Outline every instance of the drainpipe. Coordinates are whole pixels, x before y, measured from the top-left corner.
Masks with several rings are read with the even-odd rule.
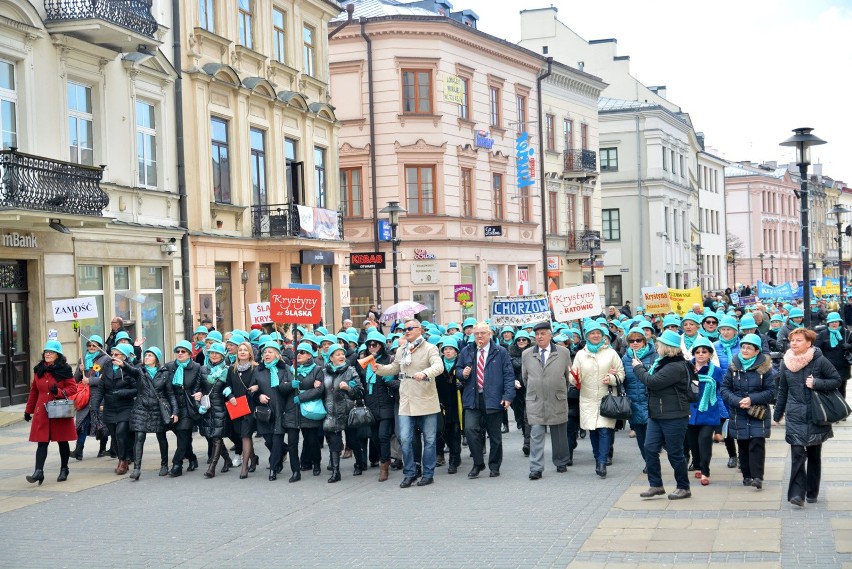
[[[183,234],[181,238],[181,264],[183,296],[183,324],[185,337],[190,338],[194,329],[192,323],[192,308],[190,292],[190,253],[188,227],[188,200],[186,184],[185,162],[184,127],[184,118],[182,96],[182,62],[180,14],[180,0],[172,0],[173,64],[177,75],[174,91],[175,100],[176,158],[179,204],[179,221]]]
[[[539,164],[541,187],[542,231],[543,293],[548,294],[547,275],[547,221],[548,219],[546,210],[547,204],[544,155],[543,113],[542,92],[542,81],[552,74],[552,67],[553,57],[546,57],[547,71],[541,74],[537,78],[538,116],[538,138],[540,155],[539,158]]]
[[[347,20],[338,26],[332,31],[328,35],[328,39],[330,39],[336,35],[340,31],[348,25],[353,22],[353,16],[355,8],[354,4],[351,3],[346,5],[346,11],[348,16]]]
[[[365,32],[367,18],[361,17],[360,22],[360,34],[366,43],[367,47],[368,98],[370,153],[371,189],[372,201],[372,227],[374,251],[379,251],[378,219],[377,194],[377,172],[375,130],[373,65],[372,42]],[[380,270],[375,270],[376,302],[378,309],[382,310],[381,283],[381,274]]]
[[[645,284],[644,247],[646,242],[650,243],[650,241],[645,239],[645,234],[644,209],[642,189],[641,150],[640,115],[637,111],[635,119],[636,145],[637,185],[637,202],[639,217],[639,242],[635,244],[639,251],[639,291],[634,291],[634,295],[637,293],[641,293],[641,289]]]

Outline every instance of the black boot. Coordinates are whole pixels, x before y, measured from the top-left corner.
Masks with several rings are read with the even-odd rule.
[[[360,462],[356,461],[354,467],[353,477],[354,476],[358,476],[362,475],[362,466]]]
[[[204,474],[205,478],[211,478],[215,477],[216,466],[220,457],[222,453],[223,447],[223,443],[221,439],[217,439],[214,444],[213,448],[213,452],[210,461],[208,469]]]
[[[26,480],[30,483],[34,483],[38,482],[39,487],[44,480],[44,474],[42,469],[36,468],[32,475],[26,476]]]
[[[143,451],[143,446],[140,441],[137,440],[135,444],[134,451],[134,468],[131,474],[130,473],[130,478],[137,481],[140,477],[141,473],[141,466]]]
[[[224,463],[219,473],[225,473],[229,471],[232,465],[232,461],[231,457],[228,452],[227,448],[225,446],[223,440],[222,447],[222,455]]]
[[[289,480],[290,484],[301,480],[301,470],[299,469],[300,470],[295,470],[293,471]]]
[[[76,445],[74,449],[71,454],[76,460],[81,461],[83,460],[83,447]]]
[[[178,464],[174,464],[168,474],[169,477],[178,477],[182,475],[183,471],[183,470],[182,466]]]
[[[573,450],[570,450],[569,453],[568,461],[566,464],[566,466],[572,466],[573,464]]]
[[[57,479],[57,482],[63,482],[67,480],[69,474],[69,470],[67,466],[63,466],[60,470],[60,473]]]
[[[340,469],[340,459],[341,455],[340,452],[330,452],[330,457],[332,469],[332,474],[329,478],[327,483],[335,483],[341,480]]]
[[[605,478],[607,473],[606,468],[606,463],[604,462],[597,462],[596,465],[596,471],[595,469],[596,474],[602,478]]]
[[[161,467],[158,474],[160,477],[165,476],[169,473],[168,462],[168,449],[161,449]]]
[[[199,465],[197,458],[196,456],[195,458],[193,458],[189,459],[189,464],[186,471],[190,472],[194,471],[198,469]]]

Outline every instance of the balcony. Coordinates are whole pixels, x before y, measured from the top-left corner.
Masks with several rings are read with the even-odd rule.
[[[568,150],[564,151],[564,173],[577,175],[579,177],[585,177],[591,174],[596,174],[597,170],[596,151],[584,150]]]
[[[21,153],[13,149],[0,151],[0,209],[18,209],[93,216],[101,216],[109,203],[109,195],[99,186],[103,173],[102,168],[87,166]]]
[[[589,247],[584,237],[589,234],[594,235],[600,240],[601,236],[600,231],[586,230],[572,230],[567,233],[567,244],[566,251],[568,255],[582,254],[588,257]]]
[[[338,211],[292,204],[277,204],[273,205],[256,205],[251,207],[252,223],[252,238],[298,238],[324,240],[342,240],[343,234],[343,217]]]
[[[45,24],[49,32],[66,34],[90,43],[122,52],[149,52],[161,43],[155,36],[159,25],[151,13],[151,0],[44,0],[46,15]]]

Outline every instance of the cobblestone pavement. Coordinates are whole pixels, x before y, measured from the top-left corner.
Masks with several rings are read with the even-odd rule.
[[[377,467],[353,478],[351,460],[342,460],[343,481],[327,485],[327,473],[288,485],[288,466],[276,482],[269,482],[263,469],[239,481],[237,468],[207,481],[200,470],[175,479],[157,477],[158,455],[154,436],[148,439],[140,482],[114,475],[115,460],[96,458],[97,443],[90,438],[83,462],[72,461],[69,481],[57,484],[58,452],[52,445],[43,486],[31,486],[23,478],[32,471],[35,445],[27,441],[28,425],[20,422],[0,430],[0,567],[255,567],[283,562],[294,567],[556,567],[589,568],[679,567],[822,568],[852,566],[852,486],[847,477],[852,457],[852,427],[843,422],[824,449],[823,487],[819,502],[797,511],[786,502],[786,481],[789,475],[788,449],[778,428],[767,446],[766,484],[762,492],[742,486],[736,469],[727,469],[724,445],[715,445],[710,487],[693,484],[693,499],[679,501],[638,499],[638,494],[646,485],[635,441],[622,432],[616,434],[615,460],[605,481],[596,477],[588,439],[582,441],[568,474],[558,474],[550,464],[542,481],[528,481],[528,461],[522,456],[519,431],[504,435],[505,455],[500,478],[466,479],[471,463],[466,450],[459,474],[449,475],[439,467],[434,486],[400,489],[401,472],[392,472],[389,482],[377,483]],[[674,489],[671,473],[663,459],[667,485]],[[260,444],[261,465],[266,462],[267,450]],[[205,444],[195,435],[196,453]]]

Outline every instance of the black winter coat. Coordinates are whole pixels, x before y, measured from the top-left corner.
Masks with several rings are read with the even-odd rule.
[[[313,420],[305,418],[301,413],[301,406],[294,401],[295,396],[299,397],[300,403],[324,398],[323,372],[319,366],[315,366],[305,377],[297,373],[295,378],[300,382],[298,388],[294,387],[292,382],[284,386],[282,392],[284,396],[284,427],[288,429],[315,428],[322,426],[322,420]],[[321,385],[317,388],[313,387],[315,381],[320,381]]]
[[[101,381],[92,389],[90,403],[92,409],[98,409],[102,404],[103,410],[100,417],[105,424],[124,422],[129,422],[135,398],[137,393],[136,384],[141,374],[140,370],[129,363],[119,367],[117,372],[114,372],[112,363],[108,363],[101,371]]]
[[[293,379],[288,362],[279,359],[276,365],[279,383],[277,387],[271,387],[270,373],[263,363],[257,366],[252,376],[252,385],[258,385],[259,389],[254,392],[254,405],[260,405],[259,398],[261,394],[268,396],[270,400],[267,404],[271,408],[272,416],[269,422],[256,421],[257,432],[262,435],[269,434],[281,435],[285,433],[284,419],[285,403],[285,386],[289,387]]]
[[[786,430],[785,439],[788,444],[800,446],[813,446],[821,444],[833,436],[832,425],[817,425],[813,423],[810,408],[812,390],[805,386],[805,381],[808,375],[814,375],[814,390],[829,391],[839,388],[842,382],[841,377],[828,359],[816,348],[811,362],[797,372],[787,369],[783,361],[780,365],[780,384],[774,412],[774,419],[777,423],[786,414],[785,426]]]
[[[637,379],[648,388],[648,416],[652,419],[667,419],[688,418],[691,413],[686,391],[689,378],[688,369],[689,363],[680,356],[660,358],[652,376],[642,364],[634,365],[633,371]]]
[[[391,383],[396,379],[396,376],[376,376],[374,384],[368,386],[366,378],[366,369],[362,369],[357,362],[353,365],[349,364],[358,374],[360,379],[364,385],[364,399],[367,406],[377,421],[383,419],[394,419],[395,394],[391,387]],[[393,358],[382,347],[375,357],[376,364],[386,365],[392,362]]]
[[[210,406],[200,418],[199,423],[199,432],[204,436],[211,439],[230,436],[232,429],[230,417],[225,407],[227,398],[224,393],[227,388],[230,396],[232,391],[227,382],[227,373],[221,381],[216,381],[213,385],[207,379],[201,383],[201,392],[210,397]],[[207,375],[209,379],[209,369]]]
[[[178,409],[177,404],[167,370],[165,366],[161,366],[152,379],[145,369],[141,369],[141,374],[135,382],[137,393],[131,414],[130,425],[132,431],[149,433],[166,432],[168,425],[163,420],[160,408],[160,399],[167,402],[171,415],[178,415]]]
[[[364,394],[363,386],[355,369],[347,365],[334,372],[328,364],[324,369],[324,388],[325,406],[327,413],[323,426],[325,432],[339,432],[347,428],[349,411],[354,407],[354,401],[363,398]],[[340,389],[339,385],[343,380],[349,384],[349,390]],[[354,388],[351,382],[355,383]]]
[[[197,403],[189,401],[195,393],[200,391],[202,381],[206,381],[206,373],[200,365],[191,360],[184,370],[183,387],[172,384],[175,371],[177,367],[176,360],[166,363],[167,374],[167,381],[171,384],[178,408],[179,422],[173,426],[173,430],[191,430],[197,425],[194,417],[197,413]]]
[[[845,357],[847,351],[849,351],[849,346],[852,342],[850,337],[850,333],[841,326],[840,329],[844,341],[839,343],[835,347],[831,347],[830,340],[830,333],[828,328],[821,331],[814,343],[814,347],[819,349],[824,357],[832,364],[838,373],[841,379],[849,378],[850,372],[850,366]]]
[[[770,412],[766,413],[762,421],[749,416],[746,409],[739,408],[740,401],[746,397],[750,397],[752,405],[769,405],[774,397],[775,393],[774,371],[770,357],[763,353],[759,353],[755,362],[749,370],[743,371],[739,358],[735,357],[729,366],[720,389],[721,395],[729,410],[729,418],[728,431],[730,436],[738,440],[770,437]]]
[[[463,410],[459,396],[462,389],[462,384],[456,377],[456,370],[454,365],[448,373],[446,370],[435,378],[436,385],[438,396],[442,411],[445,425],[452,424],[462,424]]]

